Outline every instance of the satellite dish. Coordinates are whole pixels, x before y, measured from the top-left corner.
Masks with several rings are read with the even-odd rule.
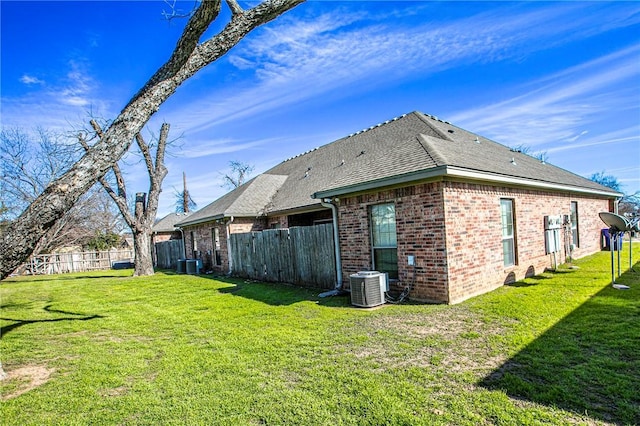
[[[626,218],[616,214],[608,212],[600,212],[599,216],[604,223],[615,232],[624,232],[630,229],[630,225]]]

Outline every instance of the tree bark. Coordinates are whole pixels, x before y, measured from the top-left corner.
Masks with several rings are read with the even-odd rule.
[[[21,215],[9,225],[0,244],[0,279],[4,279],[29,257],[38,241],[75,202],[124,155],[129,148],[133,139],[142,129],[151,117],[182,83],[198,71],[225,54],[253,29],[274,19],[305,0],[267,0],[253,8],[243,11],[234,0],[228,0],[232,13],[231,20],[220,33],[201,43],[199,39],[219,13],[220,0],[203,0],[188,22],[170,58],[129,102],[105,132],[102,138],[67,172],[54,182],[39,196],[33,201]]]
[[[151,230],[147,228],[144,228],[133,233],[134,241],[135,260],[134,273],[135,276],[149,276],[154,274],[153,261],[151,247]]]

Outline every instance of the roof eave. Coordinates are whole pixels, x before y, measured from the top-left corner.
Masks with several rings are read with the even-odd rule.
[[[222,219],[226,217],[230,217],[229,215],[221,214],[216,214],[218,215],[209,216],[198,219],[192,220],[182,221],[175,224],[175,227],[178,229],[182,228],[186,226],[191,226]]]
[[[452,177],[464,179],[520,186],[541,189],[556,190],[615,198],[621,198],[624,194],[612,190],[608,191],[571,185],[540,181],[461,168],[452,166],[439,166],[433,168],[391,177],[320,191],[313,194],[312,198],[321,199],[355,193],[372,191],[384,187],[395,186],[427,180],[439,177]]]
[[[383,187],[400,185],[428,179],[435,178],[447,175],[447,166],[440,166],[432,168],[418,171],[365,182],[316,192],[312,194],[312,198],[319,199],[328,198],[358,192],[365,192],[377,189]]]
[[[539,189],[544,189],[560,191],[564,191],[615,198],[623,196],[624,194],[609,189],[609,191],[583,187],[574,185],[556,183],[498,174],[477,171],[453,167],[448,167],[448,171],[447,175],[467,179],[493,182]]]

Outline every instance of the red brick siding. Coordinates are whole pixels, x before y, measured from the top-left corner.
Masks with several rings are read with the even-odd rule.
[[[372,259],[369,226],[369,206],[392,201],[396,207],[396,227],[398,246],[398,267],[399,279],[396,287],[400,288],[409,283],[413,284],[412,298],[420,300],[447,302],[447,270],[446,266],[443,204],[440,190],[441,182],[427,184],[341,199],[339,209],[339,226],[343,276],[347,287],[349,275],[358,271],[372,269]],[[408,255],[415,255],[415,267],[406,265]]]
[[[223,221],[213,221],[185,227],[184,231],[186,254],[187,258],[198,258],[202,260],[204,270],[213,270],[221,272],[228,272],[229,266],[227,228],[227,220]],[[267,221],[263,218],[235,218],[232,222],[228,224],[230,234],[237,233],[242,233],[254,231],[262,231],[265,227]],[[222,266],[214,266],[213,228],[218,228],[219,232],[221,260]],[[197,244],[197,256],[192,252],[191,233],[193,231]]]
[[[267,220],[268,224],[267,228],[269,229],[282,228],[288,228],[289,226],[288,220],[288,216],[284,215],[286,216],[270,216]]]
[[[369,223],[369,206],[392,201],[396,207],[396,224],[398,247],[399,288],[412,282],[411,297],[416,300],[455,303],[496,288],[509,282],[542,272],[553,265],[551,255],[545,255],[544,226],[543,219],[545,215],[569,215],[572,200],[578,203],[580,245],[573,254],[574,258],[594,253],[600,249],[600,231],[602,227],[597,212],[608,210],[609,201],[566,194],[454,182],[435,182],[415,186],[341,198],[339,205],[339,227],[343,277],[347,288],[350,274],[363,270],[372,269],[372,260]],[[515,266],[505,267],[503,263],[500,205],[501,197],[514,200],[517,257]],[[407,264],[409,254],[415,256],[415,268]],[[556,261],[560,263],[565,261],[563,253]]]
[[[154,234],[153,237],[153,242],[156,243],[168,241],[172,239],[172,235],[170,234]]]
[[[462,183],[447,182],[444,191],[446,217],[449,276],[449,303],[455,303],[491,290],[509,282],[540,273],[553,265],[552,255],[545,254],[544,215],[570,215],[571,201],[578,202],[580,247],[575,250],[573,257],[579,257],[599,251],[599,237],[598,212],[608,209],[608,199],[597,200],[565,194]],[[501,237],[500,198],[513,199],[515,212],[516,266],[504,267]],[[565,263],[564,253],[560,253],[557,263]]]

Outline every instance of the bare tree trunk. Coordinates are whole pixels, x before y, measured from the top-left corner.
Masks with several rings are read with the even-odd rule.
[[[134,240],[135,262],[134,276],[148,276],[154,274],[153,261],[151,249],[151,233],[149,229],[143,229],[133,234]]]
[[[9,225],[0,244],[0,280],[5,278],[29,257],[38,241],[79,198],[83,194],[119,160],[129,148],[134,137],[139,133],[150,118],[184,81],[209,64],[225,54],[253,29],[276,18],[305,0],[266,0],[250,10],[242,10],[235,0],[226,0],[232,12],[232,19],[218,34],[199,44],[200,38],[210,25],[219,16],[220,0],[203,0],[189,20],[170,58],[132,99],[105,132],[103,137],[67,172],[49,186],[21,215]]]
[[[183,212],[188,214],[189,210],[189,194],[187,188],[186,179],[186,175],[184,171],[183,174],[183,203]]]
[[[157,211],[159,198],[162,188],[162,183],[167,173],[164,160],[169,131],[168,123],[163,123],[157,143],[155,158],[152,158],[151,149],[140,134],[136,134],[136,141],[145,161],[150,183],[148,196],[142,192],[136,194],[133,216],[130,212],[126,194],[126,184],[122,173],[117,163],[113,165],[112,170],[116,179],[117,191],[113,189],[104,177],[97,179],[119,209],[124,220],[131,230],[134,237],[134,243],[135,263],[134,276],[145,276],[154,274],[152,248],[150,242],[150,238]],[[104,137],[102,130],[95,120],[91,120],[91,125],[99,139]],[[88,151],[90,148],[82,134],[77,137],[84,149]]]

